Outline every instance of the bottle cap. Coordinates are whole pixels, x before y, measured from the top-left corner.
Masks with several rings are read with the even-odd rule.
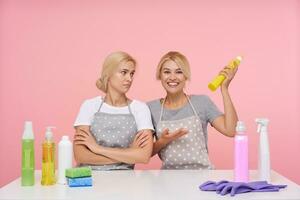
[[[246,129],[245,125],[243,121],[238,121],[236,127],[236,131],[239,132],[245,132],[246,130]]]
[[[64,135],[63,137],[62,135],[62,140],[69,140],[69,136]]]
[[[53,129],[57,127],[50,126],[48,127],[46,127],[46,131],[45,136],[46,140],[50,141],[51,140],[53,139],[53,135],[52,130]]]
[[[33,129],[32,125],[32,121],[25,121],[24,130],[23,134],[22,139],[34,139]]]
[[[236,59],[240,61],[242,61],[243,57],[242,59],[242,56],[237,56]]]

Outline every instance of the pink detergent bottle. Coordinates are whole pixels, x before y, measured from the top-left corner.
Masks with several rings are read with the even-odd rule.
[[[234,178],[235,182],[248,182],[249,178],[248,163],[248,136],[245,134],[246,128],[243,122],[238,120],[236,128],[236,133],[234,141],[235,141],[235,149],[234,166],[235,164],[234,173]]]

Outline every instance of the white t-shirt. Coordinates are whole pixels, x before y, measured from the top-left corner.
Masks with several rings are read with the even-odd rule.
[[[94,115],[98,110],[103,99],[101,96],[97,96],[97,97],[90,99],[84,101],[80,108],[79,114],[77,116],[74,126],[85,125],[90,126],[93,119]],[[130,103],[130,108],[136,122],[138,131],[145,129],[149,129],[154,130],[153,127],[152,123],[150,110],[146,104],[140,101],[134,100]],[[128,106],[119,107],[115,107],[108,104],[104,102],[100,110],[100,111],[104,113],[117,114],[128,114],[130,113],[128,107]]]

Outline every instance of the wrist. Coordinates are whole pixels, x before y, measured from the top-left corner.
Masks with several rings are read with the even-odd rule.
[[[163,147],[164,147],[169,143],[164,139],[160,138],[158,141],[159,144]]]
[[[228,86],[222,85],[221,86],[221,92],[224,93],[228,93],[229,91]]]

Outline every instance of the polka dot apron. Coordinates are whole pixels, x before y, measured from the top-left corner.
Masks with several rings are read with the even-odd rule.
[[[91,132],[95,138],[98,144],[102,146],[116,148],[128,148],[132,142],[137,132],[137,128],[136,124],[135,119],[130,108],[130,103],[128,106],[129,114],[116,114],[104,113],[100,111],[104,101],[103,99],[98,110],[94,115],[93,120],[91,124]],[[129,169],[133,169],[135,165],[123,163],[118,164],[95,165],[91,165],[92,169],[97,170],[110,170]]]
[[[211,169],[213,168],[210,162],[206,146],[206,140],[203,131],[200,117],[198,116],[196,111],[189,98],[187,97],[189,105],[190,105],[194,113],[193,116],[178,120],[162,120],[165,100],[163,101],[161,109],[160,118],[157,127],[157,137],[160,138],[163,130],[167,127],[171,133],[172,132],[180,128],[184,128],[188,129],[188,133],[185,135],[171,142],[159,152],[159,156],[163,162],[162,169]]]

